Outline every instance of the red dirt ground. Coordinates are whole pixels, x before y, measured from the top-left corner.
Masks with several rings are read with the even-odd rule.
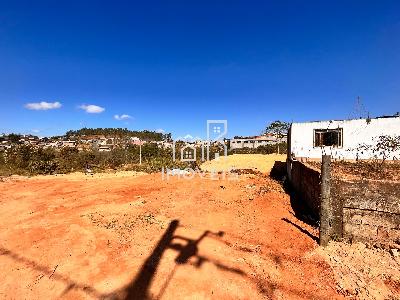
[[[180,178],[161,179],[160,173],[136,177],[124,177],[71,180],[68,176],[62,177],[21,178],[0,182],[0,266],[0,297],[8,299],[254,299],[340,299],[331,269],[322,259],[310,254],[318,245],[312,237],[318,234],[313,228],[299,221],[293,214],[289,197],[276,182],[268,178],[244,175],[238,180],[214,180],[196,177],[191,180]]]

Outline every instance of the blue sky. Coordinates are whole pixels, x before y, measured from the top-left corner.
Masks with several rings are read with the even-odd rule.
[[[28,1],[0,2],[0,132],[36,132],[40,135],[63,134],[66,130],[86,127],[126,127],[130,129],[166,130],[176,137],[188,134],[204,137],[207,119],[228,119],[229,136],[258,134],[271,121],[277,119],[289,121],[348,118],[352,116],[356,97],[360,96],[365,107],[373,117],[400,111],[400,1],[209,1],[95,1]],[[49,102],[48,110],[34,110],[39,107],[26,104]],[[90,113],[83,110],[89,105],[95,105],[104,109],[89,109]]]

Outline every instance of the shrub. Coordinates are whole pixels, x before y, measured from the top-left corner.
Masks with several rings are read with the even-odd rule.
[[[119,169],[123,168],[140,171],[151,172],[161,171],[163,167],[171,169],[176,168],[184,169],[189,167],[195,169],[200,165],[202,156],[201,147],[196,147],[196,156],[197,160],[194,162],[182,162],[180,159],[180,150],[184,146],[178,143],[176,151],[176,161],[173,161],[172,149],[159,148],[156,144],[150,143],[142,145],[142,165],[139,165],[139,160],[140,147],[137,145],[130,145],[125,148],[116,148],[109,152],[100,152],[96,150],[89,150],[79,151],[75,148],[64,148],[59,150],[38,148],[24,145],[16,145],[4,152],[0,153],[0,174],[6,175],[13,174],[28,175],[60,173],[67,173],[75,171],[84,171],[86,167],[96,171],[100,171],[108,169]],[[277,152],[277,145],[268,145],[253,149],[238,149],[228,152],[228,154],[239,153],[261,153],[265,154]],[[218,153],[224,155],[223,146],[212,146],[210,149],[210,159],[214,159],[213,154]],[[286,148],[286,144],[280,144],[281,154]],[[203,154],[206,156],[206,149]]]
[[[57,161],[57,172],[60,173],[66,173],[79,169],[78,162],[79,153],[77,149],[75,148],[64,148],[60,150]]]

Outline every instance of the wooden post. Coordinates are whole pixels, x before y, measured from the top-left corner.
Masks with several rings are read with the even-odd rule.
[[[139,140],[139,161],[140,159],[139,163],[141,166],[142,162],[142,142],[143,141]]]
[[[331,204],[330,189],[330,182],[331,176],[330,171],[331,155],[322,155],[321,176],[321,194],[320,217],[320,228],[319,233],[320,237],[319,242],[321,246],[327,246],[333,235],[332,229],[333,221],[333,213]]]

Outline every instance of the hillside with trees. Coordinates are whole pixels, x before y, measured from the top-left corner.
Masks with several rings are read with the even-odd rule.
[[[141,131],[128,130],[127,128],[83,128],[78,130],[70,130],[66,132],[66,137],[70,138],[70,137],[93,136],[118,137],[118,138],[135,137],[145,141],[156,141],[171,140],[171,133],[166,133],[166,134],[158,132],[145,130]]]

